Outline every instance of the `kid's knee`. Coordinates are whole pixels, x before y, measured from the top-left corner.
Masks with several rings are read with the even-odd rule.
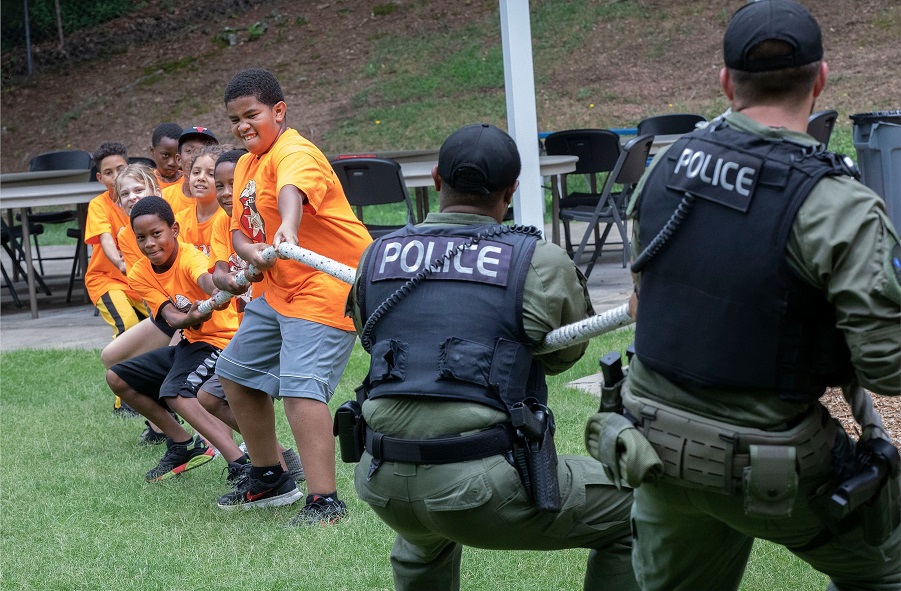
[[[118,394],[128,389],[128,385],[120,376],[110,369],[108,369],[106,375],[106,382],[112,391]]]

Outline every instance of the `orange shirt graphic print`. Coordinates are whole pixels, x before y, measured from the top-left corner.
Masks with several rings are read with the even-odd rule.
[[[253,241],[259,243],[266,243],[265,229],[264,222],[255,205],[256,197],[256,185],[255,180],[250,179],[239,197],[242,208],[242,212],[240,220],[242,227],[246,230]]]

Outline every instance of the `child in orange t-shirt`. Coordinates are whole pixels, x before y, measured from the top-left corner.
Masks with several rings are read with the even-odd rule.
[[[253,464],[248,486],[218,499],[221,508],[276,506],[295,502],[298,493],[295,483],[280,468],[277,454],[273,404],[266,397],[281,397],[307,475],[307,503],[291,525],[334,523],[346,514],[346,505],[337,497],[335,472],[335,451],[331,417],[327,404],[347,363],[355,341],[353,325],[343,312],[349,286],[337,279],[293,261],[267,261],[259,254],[270,245],[286,243],[302,246],[350,266],[356,266],[371,237],[352,212],[337,177],[320,149],[287,126],[283,90],[273,75],[264,69],[250,69],[239,72],[225,88],[225,103],[233,132],[250,152],[238,161],[234,179],[239,198],[233,201],[232,236],[235,253],[263,272],[263,288],[246,307],[239,330],[219,359],[216,370],[243,435]],[[213,282],[221,289],[234,290],[233,276],[216,271]]]
[[[177,331],[158,318],[146,318],[127,330],[104,348],[101,354],[101,360],[107,369],[122,361],[166,345],[171,341]],[[114,190],[118,204],[128,216],[138,200],[150,195],[161,196],[154,171],[141,164],[132,164],[124,168],[115,181]],[[116,240],[127,269],[131,269],[144,255],[140,250],[130,223],[119,230]]]
[[[151,141],[150,156],[156,167],[154,172],[160,189],[164,189],[169,186],[179,184],[182,178],[182,173],[178,159],[178,142],[183,130],[177,123],[160,123],[153,131]]]
[[[194,158],[205,146],[218,144],[216,137],[208,128],[200,126],[185,128],[178,138],[177,159],[178,164],[183,173],[182,182],[171,185],[163,189],[162,196],[172,207],[175,214],[194,204],[189,186],[189,175]]]
[[[125,263],[117,247],[115,239],[120,229],[128,223],[128,218],[113,198],[113,184],[119,172],[127,166],[127,148],[119,142],[103,142],[92,157],[97,170],[97,178],[107,189],[89,202],[84,234],[84,242],[94,247],[84,277],[86,290],[91,301],[98,309],[102,317],[113,329],[113,339],[148,316],[148,311],[138,295],[130,287],[125,276]],[[123,416],[134,416],[133,412],[116,397],[113,411]]]
[[[210,273],[218,269],[225,274],[246,269],[247,264],[234,253],[231,240],[231,216],[235,166],[239,158],[248,152],[244,149],[228,150],[218,156],[214,172],[217,201],[226,215],[221,218],[217,217],[211,234]],[[241,432],[217,376],[213,376],[198,392],[198,399],[207,411],[218,418],[236,432]],[[277,444],[281,465],[299,485],[306,477],[300,459],[295,451]],[[241,486],[250,474],[250,460],[242,458],[239,462],[228,463],[229,483],[237,488]],[[246,303],[250,301],[251,290],[245,287],[246,291],[232,299],[233,304],[241,317]]]
[[[147,473],[146,478],[151,482],[167,479],[208,462],[215,453],[198,438],[192,437],[170,413],[170,409],[178,413],[202,436],[214,444],[228,461],[238,460],[244,455],[231,439],[230,430],[205,410],[196,399],[197,391],[211,376],[221,349],[229,342],[238,325],[237,312],[229,305],[218,306],[215,312],[200,314],[198,304],[217,291],[208,272],[208,258],[194,249],[180,245],[177,239],[178,225],[169,205],[160,197],[150,196],[138,201],[132,210],[131,219],[137,242],[146,258],[140,260],[129,270],[128,277],[135,290],[146,300],[155,314],[163,317],[170,326],[183,330],[184,339],[173,347],[166,346],[113,366],[107,373],[107,382],[113,391],[149,420],[158,425],[167,436],[167,451],[156,467]]]
[[[222,210],[217,200],[214,175],[215,164],[219,155],[229,150],[232,146],[208,145],[194,155],[186,183],[189,189],[193,203],[188,207],[175,213],[180,226],[180,241],[190,244],[208,256],[210,252],[211,236],[215,224],[221,223],[230,216]]]

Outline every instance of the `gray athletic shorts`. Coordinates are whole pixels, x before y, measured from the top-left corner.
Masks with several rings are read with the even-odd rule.
[[[355,333],[309,321],[281,315],[268,304],[264,296],[252,300],[246,307],[239,329],[218,359],[215,370],[218,375],[247,387],[263,391],[275,398],[289,397],[314,399],[327,403],[331,398],[348,361],[356,339]]]
[[[218,375],[213,375],[206,381],[200,389],[201,390],[221,400],[226,400],[226,396]]]

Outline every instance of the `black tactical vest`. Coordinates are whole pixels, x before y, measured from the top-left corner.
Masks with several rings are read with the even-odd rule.
[[[546,403],[547,394],[542,365],[532,358],[532,347],[522,325],[523,289],[538,234],[537,230],[488,225],[467,227],[407,227],[375,242],[363,260],[358,296],[362,319],[367,322],[360,339],[371,356],[370,371],[361,389],[367,398],[416,396],[477,402],[505,411],[513,403],[531,395]],[[425,272],[436,259],[443,259],[432,272]]]
[[[642,363],[671,380],[691,387],[776,391],[785,400],[802,402],[818,398],[828,385],[836,385],[851,378],[850,352],[835,324],[835,312],[822,293],[803,281],[787,262],[786,245],[795,216],[815,184],[826,175],[848,174],[848,170],[834,154],[788,141],[775,141],[731,129],[722,124],[693,132],[675,143],[647,179],[638,207],[641,244],[646,249],[687,194],[694,196],[693,205],[667,242],[642,271],[635,350]]]

